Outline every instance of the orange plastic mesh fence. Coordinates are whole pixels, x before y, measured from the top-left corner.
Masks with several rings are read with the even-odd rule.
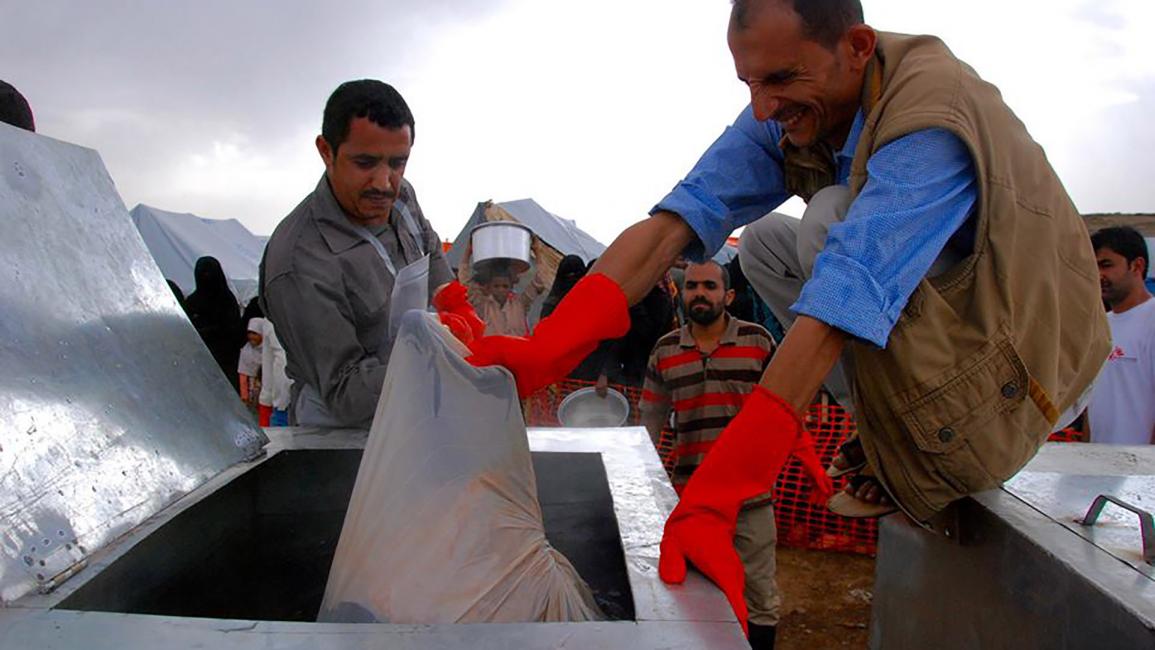
[[[776,519],[780,544],[797,547],[874,554],[876,545],[877,527],[875,520],[851,520],[830,513],[824,506],[809,503],[811,484],[797,460],[790,460],[776,484]],[[815,441],[817,451],[824,464],[828,464],[841,442],[854,431],[853,421],[847,412],[836,405],[815,404],[805,421]],[[559,426],[557,410],[563,398],[577,390],[594,384],[588,381],[567,380],[544,388],[522,401],[527,426]],[[675,459],[673,454],[674,438],[672,432],[664,431],[657,446],[658,452],[667,471],[671,473]],[[640,423],[638,404],[641,392],[638,388],[616,385],[610,385],[629,399],[631,410],[627,423],[634,426]],[[841,488],[846,479],[835,479],[836,488]]]
[[[775,514],[780,544],[796,547],[867,554],[875,554],[877,541],[877,519],[849,519],[834,514],[823,505],[816,505],[810,502],[812,483],[797,460],[792,458],[780,476],[776,488]],[[827,466],[837,451],[838,446],[856,431],[852,415],[836,404],[812,404],[805,420],[806,426],[814,440],[816,451],[823,465]],[[841,490],[850,476],[834,479],[835,489]]]
[[[872,519],[848,519],[831,513],[823,506],[810,503],[811,483],[798,461],[792,459],[781,474],[775,489],[775,509],[779,543],[786,546],[867,554],[875,554],[877,539],[877,521]],[[824,466],[829,464],[839,445],[856,431],[852,415],[836,404],[826,401],[811,406],[804,422],[815,441],[816,450]],[[577,390],[594,384],[588,381],[567,380],[544,388],[523,401],[526,424],[530,426],[559,426],[557,411],[562,399]],[[668,473],[672,471],[674,463],[674,437],[671,431],[664,431],[656,448]],[[637,425],[641,422],[638,407],[641,392],[638,388],[616,385],[610,385],[629,399],[631,409],[627,424]],[[1066,429],[1051,435],[1050,441],[1083,442],[1086,436],[1072,429]],[[849,477],[834,479],[836,489],[842,489]]]
[[[1053,433],[1048,438],[1048,442],[1087,442],[1087,437],[1085,433],[1073,428],[1066,428]]]

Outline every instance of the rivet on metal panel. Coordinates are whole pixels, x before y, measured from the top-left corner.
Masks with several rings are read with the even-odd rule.
[[[949,505],[944,509],[932,517],[932,519],[927,523],[930,529],[940,532],[947,540],[959,544],[963,544],[961,520],[958,501]]]

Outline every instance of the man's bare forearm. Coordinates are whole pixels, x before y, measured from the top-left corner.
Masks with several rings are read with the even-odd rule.
[[[598,260],[592,271],[605,274],[623,289],[631,306],[641,300],[676,260],[695,235],[689,227],[677,214],[659,211],[651,217],[632,226],[621,234]],[[761,385],[790,403],[798,413],[803,413],[839,358],[848,336],[840,330],[808,316],[799,316],[791,328],[762,377]]]
[[[845,345],[847,336],[844,332],[808,316],[799,316],[788,332],[763,375],[760,384],[792,405],[798,414],[804,413],[828,374],[838,360]]]
[[[630,304],[635,304],[644,298],[692,240],[695,234],[677,214],[659,211],[649,218],[633,225],[616,238],[594,266],[592,272],[605,274],[622,288]]]

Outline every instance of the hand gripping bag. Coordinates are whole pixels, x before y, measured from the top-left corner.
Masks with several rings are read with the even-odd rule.
[[[561,553],[552,548],[546,539],[524,423],[513,377],[502,367],[474,368],[462,359],[467,352],[430,314],[412,311],[404,315],[333,562],[318,620],[324,622],[384,622],[400,624],[543,622],[599,620],[603,618],[587,585]]]

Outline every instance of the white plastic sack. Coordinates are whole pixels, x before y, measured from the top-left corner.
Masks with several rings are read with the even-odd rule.
[[[462,359],[462,348],[431,315],[414,311],[404,315],[335,556],[318,620],[324,622],[385,622],[403,624],[588,621],[603,618],[587,586],[564,556],[546,540],[524,423],[512,376],[498,367],[475,369]]]

